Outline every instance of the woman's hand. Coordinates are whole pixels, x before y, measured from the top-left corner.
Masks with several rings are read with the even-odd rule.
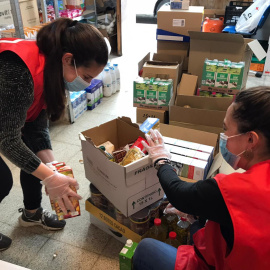
[[[165,159],[169,159],[171,158],[171,154],[169,153],[167,149],[165,149],[164,142],[162,136],[159,132],[158,130],[154,130],[150,129],[151,137],[147,134],[145,134],[145,136],[149,144],[148,146],[145,142],[142,142],[143,146],[144,146],[148,153],[150,158],[152,159],[153,163],[158,159],[164,158]]]
[[[67,214],[67,209],[71,211],[75,211],[75,210],[69,198],[73,197],[79,200],[83,198],[75,192],[69,187],[71,186],[69,185],[74,186],[78,189],[78,184],[76,180],[72,178],[59,173],[54,173],[54,174],[44,179],[42,182],[46,189],[46,192],[52,200],[57,200],[58,203],[62,211],[66,214]]]

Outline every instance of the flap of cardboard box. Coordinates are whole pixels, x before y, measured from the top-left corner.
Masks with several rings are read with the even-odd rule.
[[[182,107],[187,106],[191,107],[187,109],[195,109],[193,108],[208,110],[226,111],[229,106],[230,106],[232,102],[231,98],[206,97],[198,96],[194,96],[180,95],[182,96],[177,96],[176,101],[174,105]]]
[[[197,89],[198,81],[198,76],[187,74],[183,74],[179,85],[178,86],[177,91],[177,95],[182,95],[193,96],[195,93]]]
[[[163,124],[160,124],[160,131],[163,136],[165,136],[174,138],[182,140],[190,141],[191,142],[203,144],[211,146],[216,147],[218,136],[217,134],[201,131],[192,129],[175,126]]]
[[[154,61],[148,61],[144,64],[144,68],[146,65],[147,67],[152,66],[163,68],[165,66],[170,68],[170,67],[174,68],[174,69],[178,67],[178,63],[176,62],[165,62],[156,60]]]
[[[106,123],[88,130],[82,132],[82,135],[91,143],[96,146],[101,144],[107,141],[109,141],[114,145],[116,149],[124,146],[136,140],[140,136],[144,137],[144,133],[140,131],[138,125],[132,123],[130,118],[124,117],[115,119]]]
[[[143,67],[144,63],[150,60],[150,52],[146,54],[138,63],[138,74],[140,71]]]

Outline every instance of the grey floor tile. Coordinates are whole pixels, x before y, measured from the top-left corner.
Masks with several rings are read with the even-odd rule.
[[[27,266],[29,268],[33,270],[86,270],[93,269],[93,266],[98,259],[98,255],[94,253],[88,251],[74,246],[50,239],[43,247]],[[54,259],[53,254],[58,254]]]
[[[80,204],[81,206],[81,216],[73,218],[67,220],[67,225],[63,231],[54,233],[51,237],[52,239],[76,246],[77,247],[81,248],[100,254],[104,249],[111,237],[107,234],[100,230],[95,226],[90,223],[89,214],[85,209],[84,204]]]
[[[100,256],[99,258],[92,269],[93,270],[119,270],[119,261],[115,259],[109,258],[104,256]]]
[[[81,147],[77,145],[71,144],[65,142],[61,142],[53,140],[52,141],[52,146],[54,154],[56,160],[60,162],[66,162],[69,160],[78,153],[81,149]]]
[[[11,247],[5,251],[0,253],[0,259],[11,263],[26,267],[33,258],[35,258],[38,252],[42,247],[49,239],[40,235],[31,233],[26,228],[16,227],[1,223],[1,233],[2,233],[10,237],[13,241]]]
[[[117,260],[118,260],[120,251],[121,251],[124,246],[125,245],[121,242],[112,237],[104,249],[101,255],[107,257]]]

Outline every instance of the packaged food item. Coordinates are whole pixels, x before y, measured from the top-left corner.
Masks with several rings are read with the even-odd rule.
[[[103,145],[98,148],[104,152],[106,156],[109,160],[114,162],[114,158],[112,154],[108,153]]]
[[[146,119],[140,127],[139,129],[144,133],[149,134],[150,130],[153,129],[159,129],[160,121],[158,118],[150,118],[150,117]]]
[[[119,150],[115,151],[112,153],[115,161],[116,163],[120,163],[123,159],[125,156],[127,152],[126,150],[122,149],[123,150]]]
[[[133,256],[138,245],[138,244],[129,239],[128,239],[123,249],[120,251],[119,256],[119,262],[120,270],[129,270],[133,269],[133,265],[132,262]]]
[[[158,85],[159,84],[156,80],[155,82],[155,78],[151,78],[150,81],[145,83],[146,95],[146,104],[151,105],[157,105],[158,103],[157,101],[158,95],[157,96]]]
[[[150,216],[149,209],[147,208],[145,208],[140,211],[136,213],[129,217],[130,221],[130,226],[131,230],[138,234],[142,236],[143,235],[149,230],[150,224]]]
[[[206,59],[204,63],[202,78],[202,85],[213,87],[215,86],[216,75],[218,60],[210,61],[212,60]]]
[[[165,243],[166,243],[176,248],[177,248],[182,244],[176,239],[177,235],[176,232],[172,231],[169,233],[169,237],[166,239]]]
[[[134,82],[134,103],[145,104],[146,102],[146,89],[145,80],[144,82],[143,78],[139,78],[135,81]]]
[[[164,242],[166,240],[167,236],[167,231],[163,225],[162,227],[162,224],[161,219],[157,218],[154,221],[154,226],[150,228],[149,232],[147,234],[148,237],[151,238]]]
[[[131,149],[133,149],[135,147],[139,148],[145,155],[147,152],[147,151],[144,147],[142,143],[143,140],[148,146],[148,144],[147,140],[146,140],[141,137],[140,136],[130,148]]]
[[[240,62],[238,63],[232,63],[230,70],[229,79],[229,84],[228,88],[232,89],[236,89],[241,90],[242,86],[243,78],[243,74],[245,66],[245,64],[244,62]]]
[[[90,187],[91,199],[94,205],[98,208],[104,210],[104,211],[108,209],[108,199],[94,186],[91,182]]]
[[[115,146],[109,141],[107,141],[102,144],[98,146],[99,149],[102,145],[103,146],[105,147],[105,151],[109,153],[110,154],[112,154],[115,150]]]
[[[59,220],[67,219],[70,218],[74,217],[79,216],[81,215],[80,211],[80,207],[79,202],[76,198],[72,197],[69,198],[75,210],[76,211],[70,212],[72,211],[68,210],[68,213],[65,215],[59,205],[57,200],[54,200],[54,209],[57,215]],[[67,176],[74,178],[73,172],[70,166],[64,166],[59,168],[58,167],[58,172]],[[70,187],[73,191],[77,193],[76,187],[74,186],[70,186]]]
[[[178,221],[176,228],[175,226],[175,231],[177,234],[177,238],[181,245],[186,245],[188,242],[189,234],[189,230],[190,224],[187,220],[186,218],[181,217],[179,223]]]
[[[137,147],[135,147],[133,148],[128,151],[126,155],[120,163],[121,166],[125,166],[133,162],[142,158],[143,156],[144,158],[144,153]]]
[[[166,81],[160,81],[158,84],[158,105],[163,106],[168,106],[171,98],[172,97],[173,87],[173,82],[172,80],[168,81],[170,80]]]
[[[220,61],[217,66],[216,77],[215,87],[222,88],[228,88],[229,77],[231,62],[227,60],[223,61]]]
[[[121,224],[129,228],[131,227],[130,224],[130,220],[129,218],[124,216],[121,211],[116,208],[115,207],[116,220]]]

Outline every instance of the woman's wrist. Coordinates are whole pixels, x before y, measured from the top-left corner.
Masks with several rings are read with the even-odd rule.
[[[43,181],[45,179],[50,176],[54,174],[54,171],[53,171],[49,168],[43,163],[41,162],[37,169],[31,174]]]
[[[156,170],[160,170],[159,169],[161,166],[166,164],[171,165],[171,160],[167,158],[161,158],[157,159],[154,163],[154,166]]]

